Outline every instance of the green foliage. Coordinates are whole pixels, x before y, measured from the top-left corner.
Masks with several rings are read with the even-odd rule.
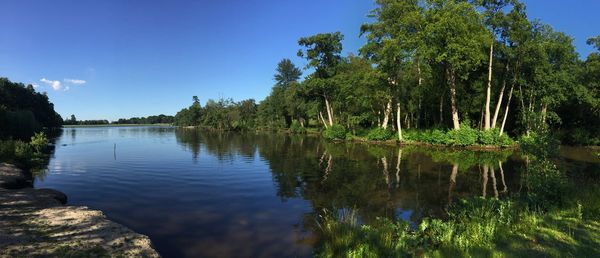
[[[298,51],[298,56],[306,58],[308,62],[307,67],[315,68],[316,77],[322,79],[326,79],[332,76],[334,72],[333,70],[340,61],[341,59],[342,44],[343,36],[340,32],[336,32],[332,33],[328,33],[318,34],[313,36],[300,38],[297,43],[306,49]]]
[[[392,131],[378,127],[368,131],[370,132],[366,135],[368,140],[377,141],[384,141],[392,139],[394,136],[394,131],[393,133]]]
[[[528,190],[526,197],[528,204],[536,208],[547,209],[564,204],[565,199],[565,195],[567,191],[567,183],[566,176],[556,168],[556,165],[547,160],[534,160],[531,164],[527,171],[525,178]]]
[[[506,134],[500,135],[498,129],[492,129],[485,131],[480,131],[469,127],[463,124],[459,130],[454,130],[444,131],[439,129],[427,130],[409,130],[404,132],[404,137],[406,141],[413,142],[427,143],[429,144],[455,146],[471,146],[475,145],[509,147],[515,144],[513,140]]]
[[[30,142],[31,147],[37,152],[39,153],[43,151],[42,150],[48,146],[49,142],[48,138],[46,137],[45,133],[41,132],[40,133],[36,133],[35,135],[31,137]]]
[[[177,113],[174,119],[174,124],[181,126],[197,126],[220,130],[232,130],[236,131],[247,130],[255,127],[255,123],[258,110],[255,101],[251,99],[235,102],[231,99],[224,99],[222,98],[217,101],[209,99],[204,107],[202,107],[196,97],[193,104],[188,108],[182,110]]]
[[[478,130],[470,128],[470,127],[464,125],[463,124],[459,130],[450,130],[447,134],[448,138],[449,138],[448,142],[452,145],[459,146],[467,146],[476,145],[478,142],[478,134],[479,134]]]
[[[26,169],[35,168],[40,168],[46,165],[48,160],[48,155],[36,150],[31,144],[20,140],[0,140],[0,162],[7,162],[17,164],[17,165]]]
[[[290,127],[290,132],[294,133],[295,134],[306,134],[307,131],[305,127],[302,126],[299,122],[295,121],[294,121]]]
[[[165,114],[161,114],[159,115],[144,117],[122,118],[121,118],[114,122],[112,123],[117,124],[170,124],[174,123],[174,116],[164,115]]]
[[[28,159],[28,158],[33,156],[34,151],[32,147],[27,143],[20,141],[15,141],[14,144],[14,154],[15,158],[19,160],[23,160]]]
[[[554,157],[558,155],[559,151],[559,146],[560,142],[552,135],[547,131],[542,131],[540,132],[531,132],[529,136],[522,136],[519,140],[521,148],[525,154],[528,154],[537,159],[546,159]]]
[[[514,145],[514,141],[506,134],[504,134],[500,135],[499,130],[498,128],[493,128],[493,129],[482,131],[479,132],[479,138],[478,142],[482,145],[497,146],[505,146],[503,147]]]
[[[325,129],[322,134],[324,138],[331,140],[342,140],[346,139],[346,128],[341,125],[339,125],[335,124]]]
[[[55,112],[53,104],[49,101],[48,96],[44,93],[36,92],[32,85],[27,85],[12,82],[6,78],[0,78],[0,139],[14,138],[23,139],[27,139],[43,128],[56,128],[62,126],[62,118]]]
[[[320,228],[325,239],[318,253],[322,257],[349,257],[354,254],[358,254],[369,257],[398,257],[413,256],[423,252],[432,254],[439,250],[451,251],[462,256],[472,251],[482,249],[493,249],[501,234],[509,234],[508,229],[520,219],[520,212],[513,202],[494,199],[473,198],[475,199],[462,200],[457,204],[449,208],[447,220],[431,219],[425,219],[419,224],[417,229],[411,229],[407,222],[400,220],[379,219],[373,225],[361,225],[353,212],[349,215],[326,216]]]

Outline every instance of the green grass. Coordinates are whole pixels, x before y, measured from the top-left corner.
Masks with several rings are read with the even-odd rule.
[[[361,225],[353,213],[342,215],[330,215],[326,217],[320,227],[324,239],[323,244],[318,250],[318,257],[406,257],[423,255],[430,257],[593,257],[600,253],[600,222],[586,219],[581,216],[581,208],[574,208],[563,210],[556,210],[546,213],[532,211],[509,202],[492,199],[473,199],[454,208],[448,220],[424,220],[417,229],[411,230],[406,222],[383,219],[372,225]]]

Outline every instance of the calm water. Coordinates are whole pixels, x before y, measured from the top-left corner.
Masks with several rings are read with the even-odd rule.
[[[59,139],[47,172],[36,181],[36,187],[54,188],[67,193],[70,204],[87,206],[104,211],[110,218],[150,237],[158,251],[165,257],[269,257],[310,256],[319,243],[317,228],[319,215],[325,212],[355,210],[365,224],[377,217],[398,217],[416,223],[424,216],[441,216],[447,205],[458,198],[478,195],[503,197],[522,190],[519,173],[523,163],[512,151],[496,152],[448,151],[388,146],[372,146],[356,143],[329,143],[312,136],[289,136],[281,134],[259,134],[219,133],[168,127],[97,127],[93,128],[66,128]]]

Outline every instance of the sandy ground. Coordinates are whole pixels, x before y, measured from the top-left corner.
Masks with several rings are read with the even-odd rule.
[[[34,189],[30,187],[15,189],[24,185],[22,180],[27,180],[24,172],[11,165],[0,163],[0,257],[161,257],[158,253],[154,250],[148,237],[137,233],[117,223],[110,221],[101,211],[91,210],[86,207],[76,206],[65,206],[67,199],[63,193],[50,189]]]

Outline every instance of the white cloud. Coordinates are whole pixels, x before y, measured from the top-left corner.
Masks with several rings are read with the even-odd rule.
[[[54,80],[49,80],[45,78],[42,78],[40,81],[47,84],[52,87],[55,91],[61,90],[62,89],[62,85],[60,81]]]
[[[39,88],[40,85],[35,83],[31,83],[32,87],[35,89]]]
[[[85,80],[77,79],[64,79],[64,82],[73,84],[78,85],[82,85],[86,83],[86,81]]]

